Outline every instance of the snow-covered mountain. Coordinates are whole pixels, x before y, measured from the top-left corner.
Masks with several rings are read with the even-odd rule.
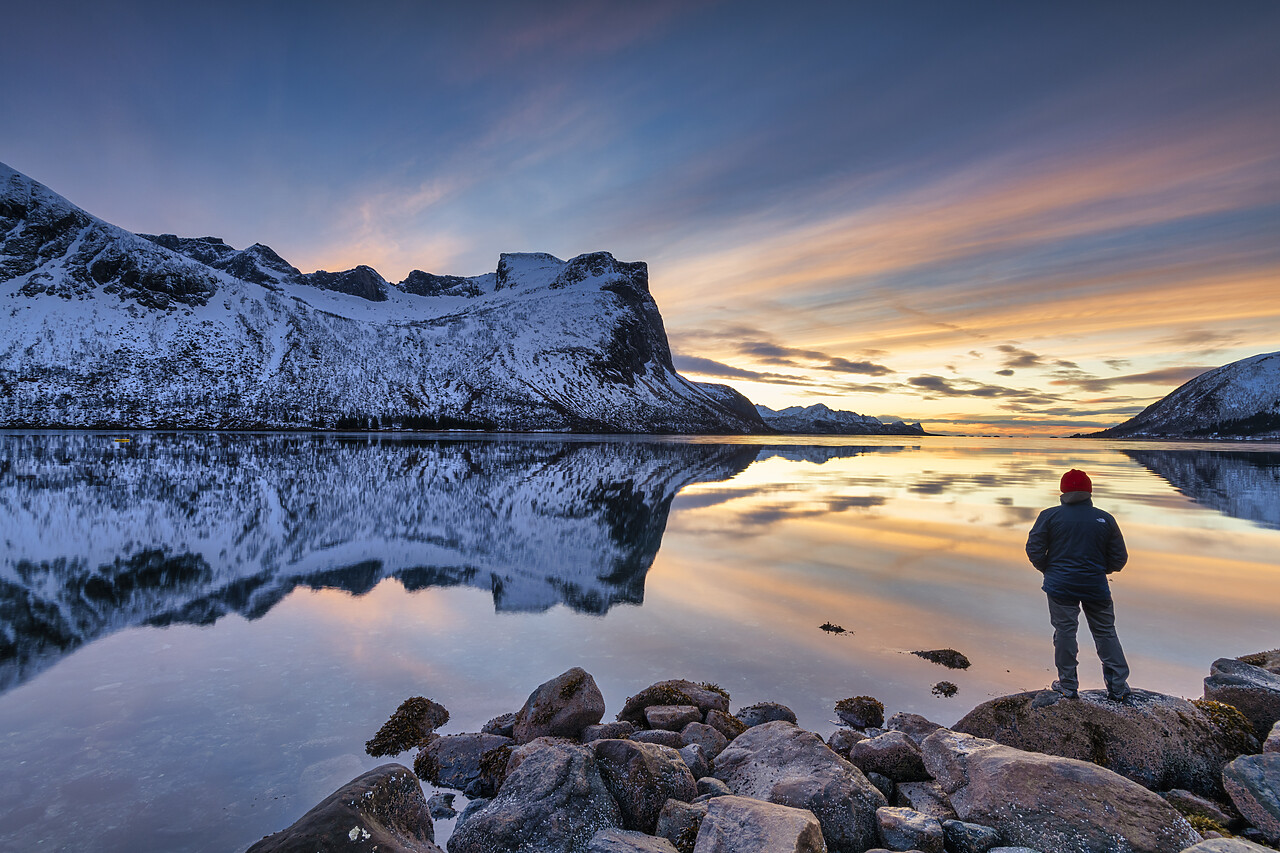
[[[388,283],[371,267],[305,275],[261,243],[239,251],[218,239],[135,235],[92,216],[42,185],[0,163],[0,426],[191,428],[468,428],[528,431],[725,433],[769,432],[741,397],[733,405],[680,376],[673,367],[662,319],[648,288],[646,264],[620,262],[602,251],[563,261],[546,254],[503,254],[494,273],[467,278],[414,271],[400,284]]]
[[[1280,351],[1244,359],[1207,372],[1193,379],[1122,424],[1091,435],[1091,437],[1122,438],[1239,438],[1272,439],[1280,438]]]
[[[784,433],[818,435],[928,435],[919,424],[908,424],[898,421],[886,424],[876,418],[847,411],[833,410],[821,403],[806,407],[794,406],[775,411],[763,405],[754,406],[767,425]]]
[[[410,589],[464,585],[489,591],[498,611],[540,611],[561,603],[576,610],[602,614],[618,603],[641,603],[646,575],[658,552],[672,499],[688,483],[728,479],[746,468],[762,450],[755,444],[523,439],[449,440],[411,436],[334,437],[322,434],[134,433],[126,443],[92,431],[29,435],[0,432],[0,686],[0,692],[30,677],[92,639],[131,626],[213,622],[230,612],[259,617],[299,586],[337,588],[360,594],[391,577]]]

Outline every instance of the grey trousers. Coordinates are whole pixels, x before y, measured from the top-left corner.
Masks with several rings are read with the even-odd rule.
[[[1123,695],[1129,691],[1128,683],[1129,669],[1116,632],[1114,622],[1114,607],[1112,601],[1081,601],[1077,603],[1066,604],[1048,597],[1050,619],[1054,629],[1055,662],[1060,686],[1064,691],[1073,693],[1078,690],[1077,661],[1078,648],[1077,635],[1080,608],[1083,608],[1098,656],[1102,662],[1104,678],[1109,692],[1114,695]]]

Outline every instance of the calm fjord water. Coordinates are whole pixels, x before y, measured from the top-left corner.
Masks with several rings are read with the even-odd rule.
[[[1050,633],[1038,576],[1022,554],[1026,531],[1039,510],[1055,501],[1059,473],[1076,466],[1093,475],[1096,503],[1117,515],[1130,546],[1131,564],[1114,581],[1118,626],[1138,687],[1195,697],[1212,659],[1280,646],[1280,447],[934,438],[743,439],[159,434],[7,433],[0,442],[0,850],[237,850],[290,823],[337,786],[380,761],[363,754],[363,744],[407,695],[427,695],[451,709],[449,732],[476,731],[489,717],[518,708],[535,685],[576,664],[594,674],[613,716],[628,695],[662,677],[716,682],[733,693],[733,708],[772,699],[791,705],[803,726],[827,735],[835,700],[864,693],[947,724],[990,696],[1046,686],[1052,678]],[[974,661],[970,670],[951,672],[908,652],[953,646]],[[1084,652],[1083,687],[1102,686],[1097,662]],[[936,697],[930,688],[944,678],[960,686],[955,698]],[[825,621],[845,627],[844,635],[818,630]]]

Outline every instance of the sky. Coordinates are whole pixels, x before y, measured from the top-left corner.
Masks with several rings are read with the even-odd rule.
[[[305,272],[369,264],[393,282],[415,269],[468,276],[495,270],[500,252],[547,251],[565,259],[598,249],[647,264],[679,370],[694,380],[725,382],[771,408],[818,403],[950,433],[1068,435],[1121,422],[1204,370],[1280,347],[1280,3],[1258,2],[664,2],[224,2],[6,2],[0,12],[0,159],[102,218],[136,232],[222,237],[237,248],[264,242]]]

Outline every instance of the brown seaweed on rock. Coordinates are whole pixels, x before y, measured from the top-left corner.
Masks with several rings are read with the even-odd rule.
[[[951,669],[968,669],[972,664],[965,655],[953,649],[947,648],[934,650],[916,651],[910,653],[914,655]]]
[[[411,697],[402,703],[372,739],[366,742],[365,750],[372,757],[394,755],[424,744],[435,730],[449,722],[449,711],[443,706],[424,697]]]

